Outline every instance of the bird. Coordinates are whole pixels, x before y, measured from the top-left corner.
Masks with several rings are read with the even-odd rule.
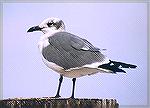
[[[110,60],[106,55],[102,54],[102,50],[101,49],[96,47],[90,43],[87,39],[82,38],[78,36],[66,31],[65,28],[65,24],[61,19],[53,17],[50,17],[41,22],[39,25],[35,26],[32,27],[27,30],[27,32],[41,31],[44,33],[40,38],[38,43],[38,47],[40,51],[41,57],[42,55],[42,60],[47,67],[60,74],[59,83],[57,91],[55,96],[53,97],[57,98],[61,97],[60,94],[60,90],[62,82],[64,77],[72,78],[73,85],[72,89],[72,93],[70,98],[74,98],[75,85],[76,79],[77,78],[87,75],[91,75],[95,74],[99,72],[104,73],[110,73],[114,74],[118,72],[127,73],[122,69],[125,68],[136,68],[137,66],[135,65],[121,62]]]

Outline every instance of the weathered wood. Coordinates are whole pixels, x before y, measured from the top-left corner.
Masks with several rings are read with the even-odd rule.
[[[115,99],[78,99],[62,98],[57,99],[51,98],[37,98],[23,99],[19,99],[15,98],[17,99],[10,99],[0,100],[0,108],[119,108],[119,105]]]

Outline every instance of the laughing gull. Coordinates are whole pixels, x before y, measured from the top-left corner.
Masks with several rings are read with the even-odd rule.
[[[42,59],[46,66],[59,73],[60,75],[59,84],[56,96],[55,97],[57,98],[61,96],[59,95],[61,84],[63,79],[63,75],[65,77],[74,78],[72,79],[73,83],[73,86],[71,98],[74,98],[74,94],[75,84],[76,78],[87,75],[91,75],[97,73],[97,72],[110,73],[122,72],[125,73],[125,71],[121,69],[124,68],[134,68],[138,67],[136,65],[128,64],[120,62],[109,60],[106,56],[102,54],[100,49],[94,46],[88,41],[73,34],[69,33],[65,31],[65,25],[63,21],[57,18],[47,18],[49,19],[45,19],[42,23],[37,26],[32,27],[26,32],[41,31],[45,34],[40,38],[38,45],[40,52],[42,56]]]

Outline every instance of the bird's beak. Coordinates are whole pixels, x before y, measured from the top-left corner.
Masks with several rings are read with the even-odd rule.
[[[27,32],[40,31],[41,31],[41,28],[38,26],[33,26],[35,27],[31,27]]]

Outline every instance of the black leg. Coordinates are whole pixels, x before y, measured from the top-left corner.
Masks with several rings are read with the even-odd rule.
[[[62,81],[63,81],[63,77],[64,76],[60,75],[59,82],[59,84],[56,96],[54,97],[57,98],[61,97],[59,94]]]
[[[76,78],[73,78],[72,81],[73,81],[73,85],[72,94],[71,98],[74,98],[74,96],[75,84]]]

